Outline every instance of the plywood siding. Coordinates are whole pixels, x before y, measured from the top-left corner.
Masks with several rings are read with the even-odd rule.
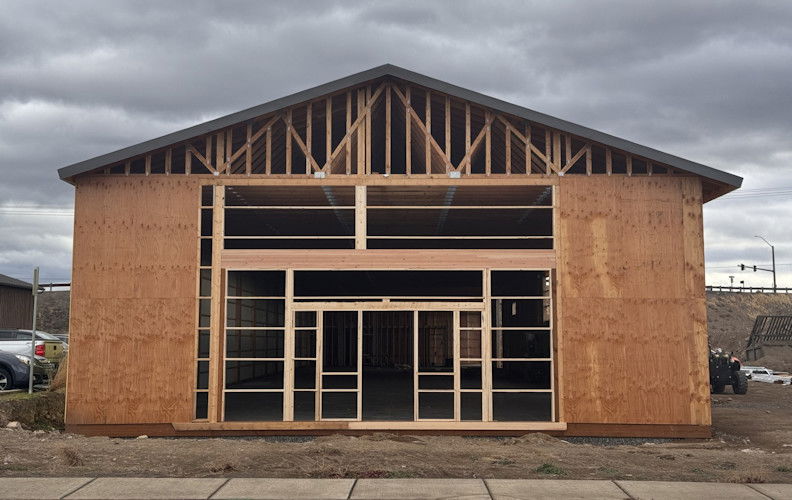
[[[70,366],[67,389],[67,424],[85,424],[182,422],[191,420],[194,358],[199,189],[195,181],[182,178],[158,177],[86,178],[77,180],[76,193],[70,336]]]
[[[568,177],[561,178],[558,189],[557,256],[560,395],[563,421],[574,423],[710,424],[703,248],[701,180],[693,177]]]

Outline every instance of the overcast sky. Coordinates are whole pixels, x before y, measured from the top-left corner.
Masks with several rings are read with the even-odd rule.
[[[769,248],[753,235],[762,235],[776,245],[780,286],[792,286],[792,41],[792,2],[587,1],[571,2],[387,2],[203,2],[2,1],[0,9],[0,273],[29,279],[32,267],[40,264],[44,281],[70,279],[73,188],[57,178],[57,168],[388,62],[743,176],[743,189],[705,206],[705,231],[708,284],[728,284],[729,274],[751,286],[771,285],[770,273],[739,273],[735,264],[770,264]]]

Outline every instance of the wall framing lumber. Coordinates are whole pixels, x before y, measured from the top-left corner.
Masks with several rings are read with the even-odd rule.
[[[401,250],[369,250],[291,250],[287,252],[275,250],[223,250],[221,258],[221,267],[232,269],[285,269],[289,268],[310,269],[357,269],[374,270],[378,269],[401,270],[424,269],[428,270],[461,269],[479,270],[483,268],[531,268],[542,269],[555,267],[555,253],[551,250],[417,250],[408,252]]]

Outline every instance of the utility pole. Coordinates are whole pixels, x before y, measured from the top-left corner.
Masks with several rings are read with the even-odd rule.
[[[777,292],[776,275],[776,271],[774,251],[774,246],[768,242],[764,237],[756,235],[755,237],[762,239],[771,249],[772,264],[773,284],[773,290],[775,294]]]
[[[29,372],[29,385],[28,390],[31,395],[33,392],[34,379],[35,359],[36,333],[37,323],[37,302],[39,291],[39,267],[34,268],[33,281],[33,286],[32,290],[33,298],[33,313],[32,322],[31,345]]]
[[[730,282],[730,287],[733,287],[734,285],[734,280],[735,276],[731,275],[729,276]]]

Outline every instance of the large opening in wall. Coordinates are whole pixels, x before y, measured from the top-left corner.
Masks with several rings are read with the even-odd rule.
[[[223,418],[227,421],[365,421],[369,422],[410,421],[554,421],[551,286],[549,272],[529,270],[455,271],[350,271],[274,270],[270,271],[228,271],[223,356]]]

